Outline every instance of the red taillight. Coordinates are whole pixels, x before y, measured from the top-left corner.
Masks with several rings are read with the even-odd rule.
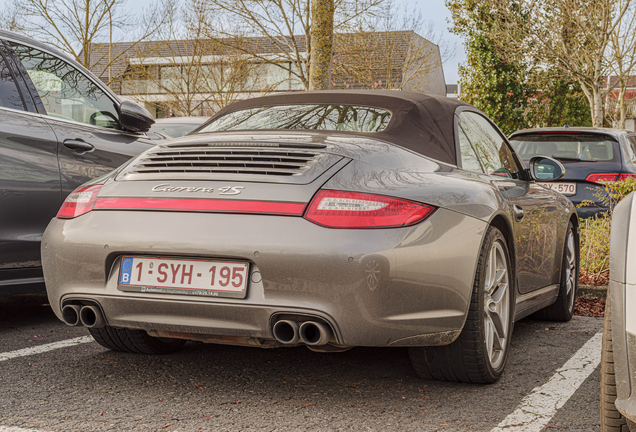
[[[625,179],[629,178],[636,178],[636,174],[631,174],[623,173],[622,175],[621,173],[617,179],[617,181],[627,180]]]
[[[301,216],[305,207],[305,203],[268,201],[214,199],[167,198],[132,198],[121,197],[117,198],[99,198],[93,207],[97,210],[144,210],[167,211],[198,212],[223,213],[236,213],[259,214],[278,215]]]
[[[421,221],[431,214],[435,209],[434,207],[408,200],[373,194],[326,190],[320,190],[311,201],[303,217],[308,220],[319,225],[332,228],[380,228],[401,227],[413,225]]]
[[[97,198],[97,194],[103,185],[94,185],[90,186],[81,187],[72,192],[66,199],[57,214],[57,218],[64,219],[72,219],[89,212],[92,210]]]
[[[586,176],[586,181],[593,183],[600,184],[617,181],[621,181],[631,177],[636,177],[636,174],[626,173],[620,174],[622,173],[593,173]]]

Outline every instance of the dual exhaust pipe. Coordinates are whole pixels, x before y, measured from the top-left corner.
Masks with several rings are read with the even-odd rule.
[[[274,336],[278,342],[289,345],[296,344],[300,341],[309,346],[318,346],[325,345],[333,339],[333,334],[329,326],[319,322],[311,321],[307,321],[300,323],[290,320],[279,320],[273,326],[273,332]],[[83,326],[89,328],[103,328],[106,324],[104,317],[99,307],[90,305],[67,305],[62,308],[62,319],[68,326]]]
[[[68,326],[84,326],[88,328],[101,328],[107,324],[99,307],[95,306],[66,305],[62,309],[62,319]]]
[[[277,341],[283,344],[296,344],[300,341],[309,346],[316,346],[325,345],[333,338],[333,334],[329,326],[319,322],[311,321],[307,321],[300,323],[290,320],[279,320],[272,327],[273,334]]]

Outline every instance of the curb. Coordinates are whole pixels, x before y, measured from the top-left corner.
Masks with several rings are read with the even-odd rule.
[[[597,286],[593,285],[581,285],[581,283],[578,287],[578,296],[584,298],[588,299],[592,299],[605,300],[608,286],[606,285],[601,285]]]

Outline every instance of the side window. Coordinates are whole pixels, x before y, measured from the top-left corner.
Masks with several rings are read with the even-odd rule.
[[[474,149],[462,128],[459,125],[458,129],[460,146],[462,168],[469,171],[483,172],[483,169],[478,159]]]
[[[626,145],[628,153],[628,156],[633,163],[636,163],[636,136],[632,135],[627,137],[627,145]]]
[[[513,178],[519,178],[519,169],[513,156],[512,152],[501,135],[497,131],[484,117],[476,113],[466,111],[459,114],[460,123],[470,141],[473,145],[477,153],[478,157],[488,174],[508,177]]]
[[[54,56],[31,47],[11,43],[12,47],[26,69],[36,89],[49,116],[104,127],[120,129],[116,105],[102,90],[79,71],[66,62]]]
[[[25,110],[22,99],[11,71],[8,66],[7,62],[5,61],[4,57],[0,52],[0,106],[20,110]]]

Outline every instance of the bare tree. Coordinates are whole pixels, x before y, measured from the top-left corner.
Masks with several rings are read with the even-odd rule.
[[[208,37],[218,43],[241,52],[257,63],[263,65],[263,73],[276,74],[276,68],[281,78],[285,75],[307,91],[310,87],[309,71],[311,67],[312,31],[311,0],[199,0],[207,5],[209,16]],[[333,28],[336,33],[354,29],[360,19],[377,11],[384,0],[334,0]],[[246,47],[243,43],[246,37],[253,38],[251,44]]]
[[[618,88],[618,94],[617,103],[613,103],[609,100],[613,94],[608,95],[606,102],[606,118],[614,116],[613,123],[619,128],[624,129],[628,111],[628,103],[626,100],[626,94],[627,88],[630,83],[634,69],[636,66],[636,34],[633,29],[636,25],[636,5],[629,0],[618,0],[619,8],[622,9],[624,4],[628,3],[628,7],[624,15],[622,20],[618,23],[610,37],[610,44],[607,56],[607,62],[611,71],[615,76],[616,82],[613,83],[608,81],[608,87]]]
[[[21,25],[22,19],[21,12],[19,8],[14,4],[12,3],[5,6],[4,10],[0,12],[0,29],[12,31],[17,31]]]
[[[11,0],[13,8],[20,11],[22,20],[17,21],[14,30],[48,42],[66,52],[89,70],[98,63],[107,68],[122,57],[126,52],[120,52],[114,56],[108,51],[101,51],[99,56],[94,56],[95,42],[106,40],[112,44],[114,34],[120,34],[129,39],[136,41],[128,45],[128,49],[134,49],[139,42],[148,39],[173,14],[175,6],[172,0],[159,0],[159,3],[152,4],[141,13],[143,20],[132,14],[125,7],[126,0]]]
[[[476,4],[490,9],[492,13],[498,15],[498,22],[494,23],[492,38],[502,53],[511,55],[516,59],[519,55],[534,59],[540,63],[556,64],[572,78],[577,81],[589,102],[593,126],[603,126],[603,98],[612,90],[605,85],[605,78],[611,72],[605,57],[613,35],[630,5],[630,0],[518,0],[511,2],[507,0],[478,0]]]
[[[129,59],[130,64],[122,82],[122,91],[132,95],[140,102],[153,103],[171,113],[188,116],[209,114],[235,101],[245,93],[264,87],[255,73],[256,65],[247,57],[238,51],[204,37],[206,25],[205,9],[201,9],[202,4],[192,0],[180,8],[178,13],[171,16],[157,34],[158,41],[140,43],[133,52],[135,56]]]
[[[354,32],[335,35],[332,81],[334,87],[345,88],[394,89],[416,91],[429,91],[434,84],[445,84],[441,75],[436,74],[444,61],[454,56],[456,46],[445,44],[435,30],[435,23],[431,22],[425,23],[418,11],[404,9],[401,22],[394,11],[393,5],[390,1],[385,4],[384,13],[364,22],[364,26]]]

